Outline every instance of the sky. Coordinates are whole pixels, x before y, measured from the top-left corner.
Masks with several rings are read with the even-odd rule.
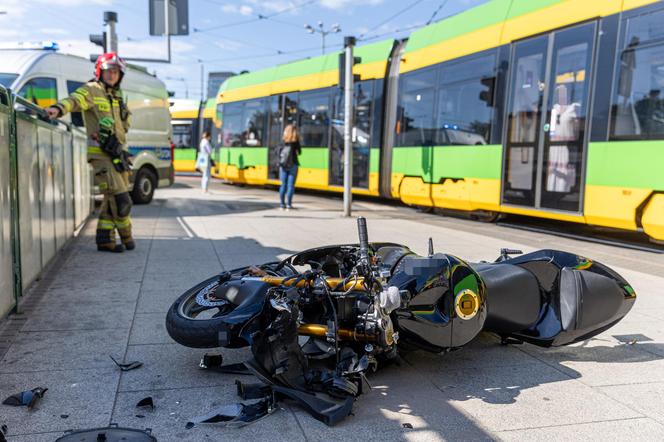
[[[306,23],[317,28],[320,20],[326,30],[338,23],[342,32],[329,34],[326,38],[326,53],[341,50],[344,36],[352,35],[370,42],[407,36],[415,28],[483,3],[487,0],[189,0],[189,35],[171,37],[172,63],[137,63],[145,66],[163,81],[176,98],[201,98],[201,64],[204,72],[203,94],[206,94],[207,73],[211,71],[252,71],[322,54],[322,39],[320,33],[310,34],[305,29]],[[16,42],[56,41],[62,52],[88,57],[91,53],[99,53],[101,48],[89,42],[88,35],[103,32],[103,11],[114,11],[118,13],[117,35],[120,55],[126,57],[166,58],[166,38],[149,36],[148,0],[0,0],[0,17],[0,47],[7,47]]]

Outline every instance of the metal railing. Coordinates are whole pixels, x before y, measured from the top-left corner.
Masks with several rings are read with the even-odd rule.
[[[44,110],[0,85],[0,317],[17,308],[19,300],[28,286],[38,278],[41,273],[91,212],[91,171],[87,161],[86,133],[64,122],[49,121]]]

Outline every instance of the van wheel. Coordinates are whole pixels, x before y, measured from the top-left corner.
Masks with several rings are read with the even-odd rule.
[[[134,182],[134,187],[131,194],[133,202],[136,204],[147,204],[151,202],[153,198],[155,189],[157,186],[157,178],[154,173],[149,169],[145,167],[139,169]]]

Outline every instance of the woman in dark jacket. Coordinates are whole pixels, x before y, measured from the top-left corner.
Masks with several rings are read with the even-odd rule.
[[[299,166],[298,157],[301,152],[300,139],[298,131],[294,124],[289,124],[284,128],[283,139],[283,145],[280,151],[279,159],[280,165],[279,174],[281,183],[279,192],[280,198],[281,209],[289,210],[293,208],[292,203],[293,194]]]

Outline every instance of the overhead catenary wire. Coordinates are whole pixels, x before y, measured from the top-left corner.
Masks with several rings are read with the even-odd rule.
[[[412,8],[425,0],[416,0],[397,12],[361,34],[360,33],[359,40],[367,34],[375,30],[388,23],[394,19]]]
[[[432,22],[440,11],[448,2],[448,0],[444,0],[438,7],[434,12],[430,18],[429,18],[425,24],[425,26],[431,24]]]
[[[301,3],[295,4],[283,9],[270,14],[255,14],[255,17],[248,19],[213,26],[206,28],[193,28],[193,32],[196,33],[207,32],[223,28],[239,26],[264,20],[269,20],[284,13],[310,5],[319,1],[320,0],[308,0]],[[219,4],[215,2],[210,3]]]

